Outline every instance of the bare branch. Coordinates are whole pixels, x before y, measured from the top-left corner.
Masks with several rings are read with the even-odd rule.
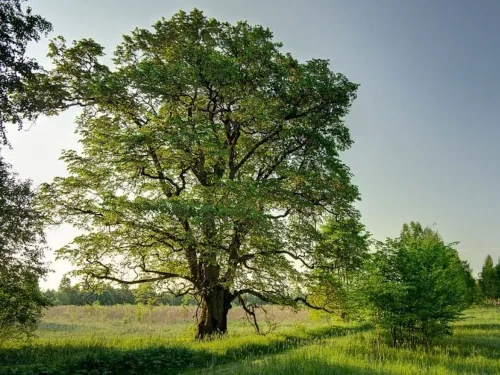
[[[237,295],[237,296],[240,303],[247,315],[247,319],[250,320],[250,317],[252,317],[254,326],[258,335],[261,333],[260,328],[258,324],[256,315],[255,311],[255,307],[256,306],[252,305],[247,306],[244,300],[240,294]]]
[[[289,299],[290,302],[295,302],[295,303],[299,302],[312,309],[324,311],[329,313],[333,313],[334,312],[327,309],[327,308],[314,305],[307,301],[307,298],[301,297],[297,297],[293,299]],[[253,290],[251,289],[243,289],[234,293],[238,295],[239,296],[245,294],[250,294],[255,296],[265,302],[270,302],[272,301],[261,293]]]

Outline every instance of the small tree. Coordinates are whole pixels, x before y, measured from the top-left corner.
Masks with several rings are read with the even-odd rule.
[[[84,300],[82,297],[80,289],[77,285],[72,285],[71,280],[69,276],[65,275],[61,280],[58,289],[57,294],[57,298],[61,303],[63,305],[84,305]]]
[[[452,246],[444,243],[438,232],[428,227],[424,228],[418,223],[404,224],[400,237],[387,240],[384,244],[380,244],[369,265],[371,272],[366,287],[367,299],[372,306],[376,321],[389,330],[392,337],[393,346],[406,342],[426,344],[432,339],[440,335],[451,333],[450,323],[458,319],[461,312],[466,306],[467,287],[462,265],[457,253]]]
[[[478,285],[475,278],[473,277],[473,273],[472,269],[470,265],[466,260],[462,260],[461,264],[463,269],[465,281],[466,281],[467,291],[466,301],[469,306],[477,302],[479,295],[478,289]]]
[[[495,301],[498,297],[500,290],[500,279],[498,270],[495,268],[492,257],[489,255],[487,255],[482,270],[480,274],[479,283],[482,293],[485,298],[490,301]]]
[[[47,270],[42,261],[44,248],[43,217],[34,207],[34,195],[30,181],[23,181],[10,171],[10,166],[0,158],[0,338],[8,336],[13,337],[27,336],[32,333],[44,307],[48,306],[49,300],[39,291],[38,280],[46,275]]]
[[[495,287],[496,293],[496,298],[498,303],[498,298],[500,298],[500,260],[499,258],[495,267],[495,283],[496,289]]]

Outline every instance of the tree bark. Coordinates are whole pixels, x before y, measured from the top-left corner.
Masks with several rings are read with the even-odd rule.
[[[202,295],[200,306],[201,311],[198,323],[198,330],[196,335],[196,339],[202,339],[227,334],[227,318],[228,312],[231,307],[231,302],[234,296],[226,289],[221,286],[215,286]]]

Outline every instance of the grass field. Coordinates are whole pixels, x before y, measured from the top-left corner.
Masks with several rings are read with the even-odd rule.
[[[443,339],[428,348],[392,348],[377,339],[377,332],[368,325],[333,322],[322,319],[311,319],[307,310],[296,313],[276,308],[272,309],[273,319],[262,325],[278,328],[264,336],[256,335],[239,308],[231,310],[229,333],[226,338],[203,342],[194,341],[194,310],[179,307],[103,306],[73,307],[59,306],[47,311],[36,337],[30,344],[6,341],[0,344],[0,374],[218,374],[410,374],[500,374],[500,308],[479,308],[468,310],[465,319],[455,324],[454,335]]]

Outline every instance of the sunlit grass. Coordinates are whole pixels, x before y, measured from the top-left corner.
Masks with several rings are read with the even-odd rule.
[[[393,348],[378,340],[377,334],[373,330],[361,332],[348,336],[328,338],[276,355],[252,359],[212,369],[211,373],[228,374],[232,373],[243,374],[392,374],[500,374],[500,309],[469,309],[465,320],[455,324],[454,335],[441,340],[428,348],[421,347],[413,348]],[[193,370],[193,375],[202,372]]]
[[[306,311],[295,315],[289,311],[275,311],[281,322],[277,330],[264,336],[256,335],[251,326],[242,320],[243,315],[237,309],[233,312],[228,335],[221,339],[200,342],[194,341],[195,326],[191,315],[174,308],[159,308],[148,316],[142,312],[130,317],[135,307],[131,306],[128,316],[116,311],[125,307],[101,307],[90,309],[65,307],[57,313],[49,312],[41,325],[36,339],[29,345],[16,342],[5,342],[0,349],[0,373],[23,374],[165,374],[187,373],[194,374],[416,374],[500,374],[500,308],[478,308],[467,311],[465,319],[455,324],[454,335],[443,339],[428,348],[390,348],[383,337],[380,341],[377,332],[371,327],[358,324],[331,323],[326,320],[310,320]]]

